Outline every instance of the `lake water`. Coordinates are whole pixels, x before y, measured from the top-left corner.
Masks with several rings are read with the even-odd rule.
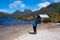
[[[28,21],[18,20],[11,18],[0,18],[0,25],[9,25],[20,24],[31,24],[31,21]]]

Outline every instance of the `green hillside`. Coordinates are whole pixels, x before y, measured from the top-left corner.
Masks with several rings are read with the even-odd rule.
[[[44,14],[48,14],[49,15],[51,20],[54,21],[58,21],[59,20],[60,22],[60,3],[53,3],[48,6],[37,11],[34,13]]]

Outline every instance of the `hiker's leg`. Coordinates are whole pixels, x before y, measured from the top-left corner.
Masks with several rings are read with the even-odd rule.
[[[33,27],[33,32],[34,30],[34,25]]]
[[[36,33],[36,26],[34,29],[34,33]]]
[[[34,33],[36,33],[36,27],[33,27]]]

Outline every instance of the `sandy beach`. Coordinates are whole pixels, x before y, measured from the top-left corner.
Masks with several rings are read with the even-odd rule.
[[[60,28],[54,28],[56,29],[51,30],[53,29],[49,30],[48,29],[40,30],[36,30],[38,31],[37,34],[30,34],[26,33],[20,36],[16,39],[14,40],[60,40],[60,30],[59,32]]]
[[[10,25],[9,28],[6,24],[7,28],[4,28],[0,29],[0,40],[13,40],[17,39],[21,36],[28,34],[29,34],[30,31],[33,31],[32,26],[33,25]],[[55,28],[56,30],[60,33],[60,29],[59,31],[60,28],[60,25],[50,24],[38,24],[37,29],[39,31],[40,30],[44,31],[43,30],[50,32],[47,30],[52,30],[53,32]],[[59,28],[58,31],[56,28]],[[0,26],[4,26],[2,25],[0,25]],[[44,32],[43,31],[43,33],[44,33]],[[38,34],[39,34],[40,33],[38,33]],[[23,39],[22,38],[22,40],[23,40]]]
[[[6,24],[7,28],[4,28],[0,29],[0,40],[12,40],[25,33],[30,30],[32,30],[32,26],[30,25],[15,25],[7,26]],[[1,26],[3,26],[2,24]]]

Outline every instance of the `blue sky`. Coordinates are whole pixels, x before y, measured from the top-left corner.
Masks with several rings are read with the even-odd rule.
[[[39,10],[40,9],[44,7],[46,7],[52,3],[55,2],[60,2],[60,0],[1,0],[0,3],[0,11],[10,13],[14,12],[16,10],[24,11],[24,9],[29,9],[33,11]]]

